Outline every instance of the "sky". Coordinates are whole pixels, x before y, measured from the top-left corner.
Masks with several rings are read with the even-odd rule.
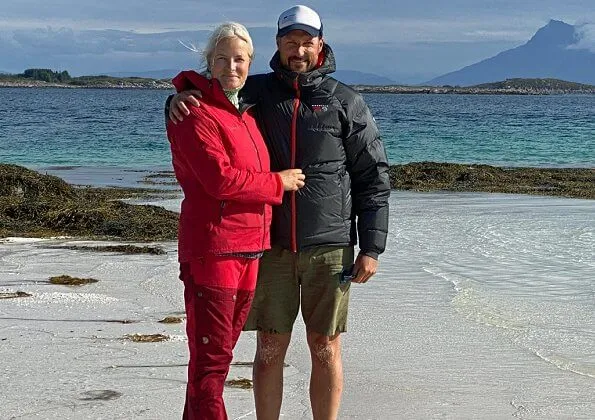
[[[253,69],[266,72],[269,58],[275,50],[274,39],[276,21],[279,13],[297,3],[287,1],[135,0],[52,0],[0,0],[0,66],[0,71],[19,72],[28,67],[48,67],[68,71],[74,75],[113,72],[134,72],[198,66],[199,58],[178,42],[192,43],[200,47],[210,30],[223,21],[234,20],[247,25],[254,39],[257,57]],[[554,19],[575,25],[595,23],[595,9],[592,0],[419,0],[415,1],[365,0],[359,1],[335,0],[301,2],[318,11],[324,24],[326,42],[334,48],[338,68],[378,74],[403,83],[422,81],[463,67],[525,43],[538,29]],[[586,25],[584,42],[590,43],[595,37],[593,25]]]

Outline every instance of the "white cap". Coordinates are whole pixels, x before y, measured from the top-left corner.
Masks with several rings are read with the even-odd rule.
[[[293,30],[302,30],[308,33],[313,37],[322,36],[322,23],[318,14],[309,7],[301,5],[297,5],[281,13],[281,14],[278,20],[278,28],[277,37],[285,36],[287,33]]]

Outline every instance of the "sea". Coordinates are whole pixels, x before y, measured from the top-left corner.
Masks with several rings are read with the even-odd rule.
[[[595,418],[595,200],[484,193],[392,191],[388,250],[381,256],[378,274],[366,285],[353,285],[349,331],[345,339],[346,388],[341,418],[521,418],[540,419]],[[510,96],[502,95],[415,95],[365,94],[365,98],[378,124],[391,164],[425,161],[450,162],[517,167],[579,167],[595,169],[595,95]],[[17,164],[63,177],[70,182],[95,185],[135,185],[140,174],[172,169],[165,135],[163,106],[168,90],[0,89],[0,162]],[[307,377],[309,358],[303,347],[289,351],[288,362]],[[180,199],[169,199],[150,202],[178,212]]]
[[[423,161],[479,163],[503,166],[571,167],[595,167],[595,95],[514,96],[510,95],[426,95],[364,94],[365,98],[379,126],[390,162],[396,164]],[[170,167],[169,145],[165,137],[164,102],[170,92],[166,90],[68,89],[18,89],[0,88],[0,161],[40,168],[51,166],[117,167],[122,168],[159,168]]]

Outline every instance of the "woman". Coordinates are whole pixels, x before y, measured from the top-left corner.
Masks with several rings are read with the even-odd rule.
[[[284,191],[294,191],[304,186],[304,175],[297,169],[274,173],[270,172],[267,149],[250,110],[251,105],[239,102],[238,93],[246,80],[253,55],[252,41],[245,27],[236,23],[225,23],[216,28],[210,38],[204,53],[207,70],[205,76],[189,70],[181,73],[172,80],[177,90],[198,89],[202,92],[201,106],[190,108],[190,116],[177,124],[168,121],[167,131],[170,142],[175,173],[184,193],[179,226],[179,249],[180,277],[185,285],[185,299],[190,356],[184,419],[227,419],[222,396],[224,384],[232,358],[232,353],[250,308],[255,288],[259,258],[264,250],[270,248],[269,231],[272,205],[280,204]]]

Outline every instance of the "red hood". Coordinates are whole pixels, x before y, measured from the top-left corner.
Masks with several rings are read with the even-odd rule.
[[[172,81],[172,82],[178,92],[195,89],[200,90],[202,94],[202,100],[209,99],[221,104],[228,104],[232,106],[231,104],[225,95],[218,80],[216,79],[209,79],[202,75],[194,71],[190,70],[191,71],[181,71]]]

